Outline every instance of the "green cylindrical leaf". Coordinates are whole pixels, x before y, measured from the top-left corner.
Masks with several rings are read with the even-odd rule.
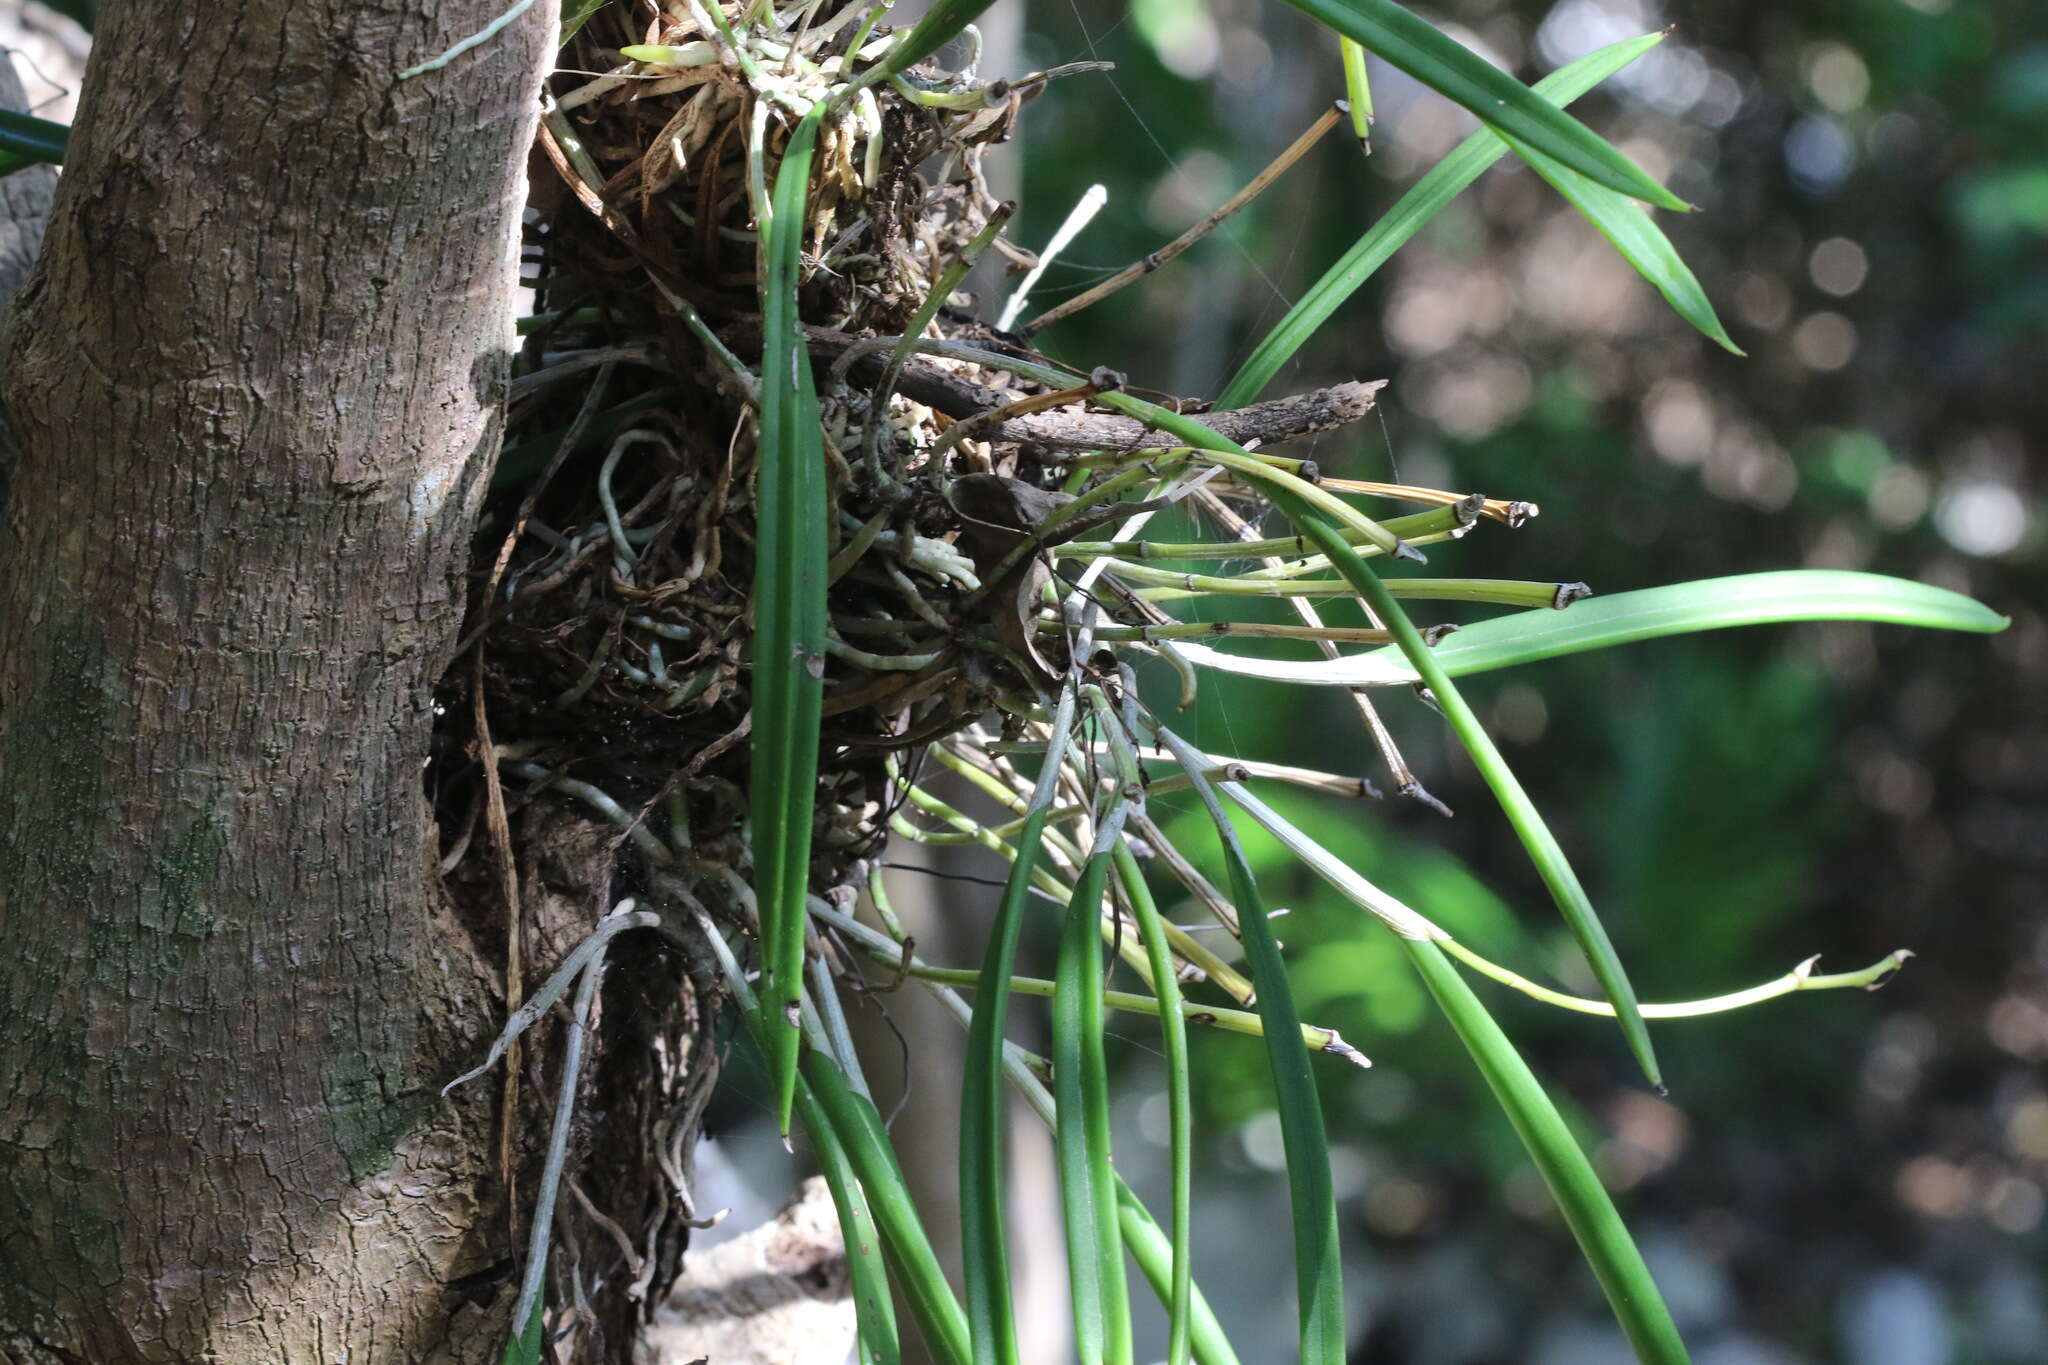
[[[1121,1177],[1117,1177],[1117,1195],[1120,1224],[1125,1246],[1162,1303],[1178,1315],[1177,1322],[1187,1328],[1193,1356],[1198,1365],[1239,1365],[1239,1361],[1212,1309],[1198,1289],[1191,1292],[1187,1309],[1172,1307],[1180,1302],[1171,1269],[1175,1263],[1165,1235]]]
[[[798,317],[797,285],[810,168],[823,107],[799,122],[788,143],[774,186],[772,214],[760,223],[764,356],[757,464],[757,535],[753,600],[755,625],[751,679],[751,833],[756,892],[767,970],[762,989],[779,1127],[788,1133],[796,1080],[809,865],[821,723],[826,625],[828,514],[818,401]]]
[[[809,1088],[800,1086],[795,1100],[796,1113],[812,1145],[838,1215],[855,1303],[857,1337],[862,1365],[897,1365],[900,1353],[894,1309],[880,1233],[862,1185],[824,1111]]]
[[[1128,1318],[1110,1160],[1110,1123],[1104,1020],[1101,909],[1111,854],[1104,848],[1086,859],[1063,921],[1052,1013],[1056,1151],[1075,1335],[1075,1357],[1083,1365],[1129,1359]]]
[[[1169,1106],[1171,1254],[1168,1278],[1170,1287],[1163,1295],[1168,1310],[1169,1332],[1168,1365],[1185,1365],[1191,1348],[1194,1319],[1192,1309],[1192,1098],[1186,1029],[1175,962],[1164,930],[1163,919],[1128,841],[1118,841],[1114,854],[1117,873],[1146,949],[1154,988],[1160,1004],[1161,1048]]]
[[[970,1356],[966,1320],[944,1277],[881,1121],[872,1104],[852,1090],[836,1067],[820,1053],[809,1053],[805,1062],[805,1075],[835,1138],[841,1145],[869,1201],[875,1220],[886,1242],[899,1285],[932,1355],[947,1365],[964,1365]]]
[[[30,164],[62,164],[65,158],[70,128],[65,125],[9,110],[0,110],[0,174],[6,174]]]
[[[1014,1365],[1016,1346],[1004,1228],[1003,1132],[1006,1121],[1001,1086],[1008,990],[1039,849],[1053,803],[1057,778],[1078,700],[1074,688],[1065,688],[1057,706],[1041,772],[1024,825],[1016,843],[1017,855],[1004,889],[985,954],[977,1002],[970,1025],[961,1095],[959,1146],[962,1250],[967,1322],[974,1365]]]

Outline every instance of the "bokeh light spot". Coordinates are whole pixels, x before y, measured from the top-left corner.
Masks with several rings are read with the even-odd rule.
[[[1861,107],[1867,99],[1870,87],[1869,71],[1861,58],[1851,49],[1840,43],[1829,42],[1815,45],[1806,54],[1804,73],[1808,87],[1824,106],[1836,113],[1848,113]]]
[[[1806,367],[1825,372],[1836,371],[1846,366],[1854,356],[1859,338],[1853,323],[1839,313],[1824,311],[1813,314],[1802,320],[1793,333],[1792,342],[1795,355]]]
[[[1949,543],[1964,553],[1985,557],[2004,554],[2018,546],[2027,531],[2028,512],[2016,489],[2005,482],[1991,479],[1974,479],[1945,492],[1935,513],[1936,526]]]
[[[1966,1171],[1960,1166],[1935,1156],[1921,1156],[1910,1161],[1901,1169],[1895,1183],[1895,1193],[1900,1203],[1912,1211],[1932,1218],[1951,1219],[1965,1212],[1971,1201],[1970,1182]]]
[[[1838,297],[1845,297],[1858,291],[1866,281],[1869,268],[1867,255],[1859,244],[1846,237],[1831,237],[1816,246],[1809,259],[1808,267],[1811,278],[1820,289]]]
[[[1841,186],[1853,168],[1856,152],[1854,143],[1838,123],[1828,117],[1812,116],[1798,120],[1786,135],[1783,148],[1787,168],[1797,186],[1806,193],[1818,196],[1830,194]]]
[[[1759,272],[1744,274],[1737,284],[1734,298],[1737,315],[1748,325],[1761,331],[1773,332],[1782,327],[1791,314],[1791,295],[1783,280],[1774,275]]]

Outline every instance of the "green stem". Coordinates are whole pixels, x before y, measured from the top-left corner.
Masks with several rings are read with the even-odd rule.
[[[1341,1256],[1325,1129],[1313,1071],[1299,1039],[1300,1021],[1282,958],[1248,862],[1229,819],[1204,773],[1209,766],[1204,757],[1162,726],[1158,737],[1195,781],[1194,786],[1216,829],[1228,870],[1248,965],[1257,988],[1260,1011],[1271,1023],[1266,1035],[1268,1069],[1273,1079],[1287,1166],[1294,1229],[1301,1365],[1342,1365],[1346,1357]]]
[[[1729,1012],[1794,993],[1809,991],[1858,988],[1872,991],[1887,982],[1915,954],[1902,948],[1864,969],[1842,973],[1815,975],[1810,972],[1818,957],[1810,958],[1779,978],[1740,991],[1693,1001],[1639,1004],[1644,1018],[1670,1019],[1699,1017]],[[1529,997],[1568,1011],[1613,1018],[1615,1011],[1609,1002],[1570,995],[1545,987],[1484,958],[1456,940],[1440,940],[1442,948],[1478,972]]]

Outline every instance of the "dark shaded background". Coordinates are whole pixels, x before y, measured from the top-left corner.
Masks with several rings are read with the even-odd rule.
[[[1540,180],[1513,165],[1490,172],[1352,302],[1274,390],[1386,376],[1385,422],[1316,449],[1326,473],[1427,483],[1540,502],[1540,520],[1434,550],[1434,571],[1582,580],[1607,591],[1798,565],[1878,570],[1965,590],[2014,618],[1995,639],[1845,625],[1732,632],[1547,664],[1471,683],[1471,694],[1577,861],[1647,1000],[1711,995],[1773,977],[1814,952],[1840,971],[1908,946],[1920,956],[1882,992],[1799,995],[1740,1014],[1657,1027],[1671,1098],[1646,1091],[1611,1027],[1484,987],[1507,1027],[1574,1110],[1703,1363],[2047,1361],[2048,925],[2048,743],[2041,462],[2048,431],[2048,18],[2040,5],[1939,0],[1562,0],[1555,5],[1458,0],[1424,10],[1528,80],[1604,42],[1674,24],[1672,40],[1576,109],[1702,208],[1664,221],[1749,358],[1724,355],[1690,332]],[[1588,1277],[1502,1121],[1386,936],[1261,848],[1309,1017],[1340,1029],[1379,1065],[1323,1073],[1356,1276],[1361,1362],[1595,1362],[1623,1358]],[[1101,55],[1118,70],[1059,83],[1029,109],[1018,242],[1038,248],[1090,182],[1109,187],[1110,204],[1034,296],[1046,305],[1163,243],[1242,184],[1340,92],[1335,50],[1278,3],[1053,3],[1029,7],[1022,68]],[[1370,160],[1337,134],[1229,228],[1161,273],[1045,334],[1052,351],[1180,394],[1214,393],[1269,323],[1471,123],[1468,117],[1375,63],[1379,123]],[[1403,695],[1387,711],[1424,781],[1460,812],[1448,822],[1411,803],[1288,805],[1368,873],[1495,957],[1567,987],[1590,984],[1511,833],[1431,716]],[[1280,1360],[1292,1315],[1277,1137],[1258,1047],[1204,1036],[1198,1058],[1209,1133],[1198,1278],[1272,1333],[1245,1333],[1246,1361]],[[1208,685],[1197,727],[1211,749],[1383,775],[1340,696]],[[1139,1161],[1164,1121],[1149,1039],[1131,1028],[1121,1161]]]

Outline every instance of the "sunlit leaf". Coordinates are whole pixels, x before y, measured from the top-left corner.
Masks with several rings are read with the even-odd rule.
[[[1592,181],[1519,139],[1508,137],[1508,145],[1600,231],[1644,278],[1657,288],[1675,312],[1709,338],[1736,355],[1744,354],[1728,335],[1695,276],[1656,222],[1633,200]]]
[[[1218,398],[1216,407],[1229,410],[1253,401],[1323,323],[1375,273],[1395,251],[1508,151],[1506,143],[1484,127],[1466,139],[1420,179],[1358,239],[1339,261],[1329,268],[1258,345]],[[1554,72],[1532,87],[1536,95],[1556,105],[1568,104],[1661,42],[1664,35],[1652,34],[1611,44]]]
[[[1456,677],[1645,640],[1741,626],[1807,621],[1860,621],[1984,633],[2005,629],[2008,619],[1965,596],[1943,588],[1882,575],[1833,570],[1787,570],[1704,580],[1587,599],[1563,611],[1538,610],[1497,617],[1465,626],[1436,646],[1432,654],[1446,674]],[[1180,652],[1199,665],[1239,674],[1302,684],[1332,686],[1408,686],[1421,680],[1397,647],[1391,646],[1332,661],[1288,662],[1248,658],[1189,643],[1177,643]]]
[[[1519,82],[1416,15],[1387,0],[1285,0],[1289,4],[1357,42],[1371,52],[1469,111],[1505,136],[1516,137],[1602,185],[1660,207],[1682,210],[1689,208],[1621,152]]]

